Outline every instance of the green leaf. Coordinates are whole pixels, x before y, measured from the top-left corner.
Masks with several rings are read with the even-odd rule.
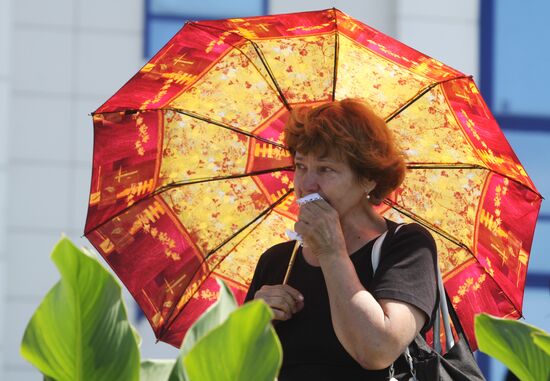
[[[269,307],[262,301],[253,301],[244,305],[232,313],[224,323],[207,334],[195,345],[184,359],[184,363],[190,380],[197,381],[273,381],[277,375],[282,361],[282,351],[280,343],[271,323],[272,313]]]
[[[217,327],[225,321],[231,312],[237,308],[237,303],[229,287],[222,281],[218,279],[217,281],[220,287],[219,299],[206,311],[199,318],[191,327],[188,331],[182,343],[181,349],[175,365],[170,375],[169,381],[186,381],[189,379],[186,374],[183,364],[183,360],[187,354],[201,338],[213,329]]]
[[[534,343],[545,352],[550,356],[550,335],[544,332],[533,332],[532,335]]]
[[[479,348],[483,352],[499,360],[505,365],[518,377],[523,381],[533,381],[548,380],[550,376],[550,356],[537,346],[533,341],[533,334],[544,334],[544,331],[530,325],[514,320],[495,318],[485,314],[481,314],[475,317],[475,330]]]
[[[55,247],[52,253],[52,259],[60,271],[61,279],[47,294],[35,312],[26,328],[20,350],[22,356],[46,376],[57,381],[104,380],[139,380],[139,353],[134,334],[128,320],[119,285],[112,275],[107,272],[98,261],[80,250],[67,238],[62,238]]]
[[[174,366],[175,360],[145,360],[141,362],[140,375],[140,381],[163,381],[167,380]]]

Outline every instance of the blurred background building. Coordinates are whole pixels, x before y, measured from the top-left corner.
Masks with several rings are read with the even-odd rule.
[[[202,0],[198,2],[179,0],[48,0],[0,0],[0,380],[42,380],[40,374],[19,356],[19,347],[26,324],[46,292],[58,279],[58,272],[49,258],[50,251],[63,232],[80,245],[91,246],[82,237],[90,184],[93,135],[90,114],[140,68],[187,20],[210,19],[312,10],[336,7],[362,21],[465,73],[472,74],[517,154],[542,194],[550,196],[550,177],[547,169],[550,164],[550,77],[548,73],[550,30],[547,19],[550,3],[544,0],[526,2],[485,0],[339,0]],[[550,331],[550,205],[543,203],[532,251],[524,303],[525,321]],[[143,335],[142,354],[144,358],[175,358],[177,350],[163,343],[155,344],[150,326],[139,315],[134,303],[128,298],[129,313]],[[481,354],[478,358],[490,381],[504,381],[504,367]]]

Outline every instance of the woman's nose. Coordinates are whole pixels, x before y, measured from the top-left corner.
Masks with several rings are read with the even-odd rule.
[[[309,172],[305,174],[304,173],[302,184],[302,191],[303,195],[301,196],[304,196],[311,193],[316,193],[319,189],[319,185],[317,175],[314,173]]]

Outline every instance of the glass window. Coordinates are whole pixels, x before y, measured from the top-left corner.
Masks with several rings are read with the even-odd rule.
[[[490,377],[487,381],[504,381],[506,378],[507,372],[507,368],[499,361],[495,359],[491,358],[490,359]]]
[[[548,89],[550,88],[550,76],[546,75],[550,56],[550,50],[547,45],[550,40],[550,28],[548,28],[548,16],[550,12],[550,3],[546,0],[533,0],[525,2],[520,2],[513,0],[494,1],[494,56],[493,61],[494,69],[492,110],[495,114],[506,115],[542,116],[550,118],[550,97]]]
[[[150,58],[164,46],[169,40],[173,36],[183,27],[184,23],[183,21],[156,19],[151,19],[149,23],[149,29],[147,37],[147,45],[146,59]]]
[[[540,193],[548,198],[550,194],[550,178],[547,171],[550,166],[550,157],[548,153],[550,141],[550,77],[544,74],[550,60],[550,50],[546,46],[550,38],[547,16],[550,12],[550,2],[543,0],[535,0],[520,3],[513,0],[480,0],[481,9],[480,38],[481,91],[518,157]],[[523,312],[526,322],[550,331],[550,228],[550,203],[543,201],[532,245],[524,297]],[[504,381],[505,367],[496,360],[485,356],[480,356],[480,364],[488,376],[489,381]]]
[[[550,159],[549,149],[550,145],[550,131],[546,132],[527,132],[515,130],[504,130],[506,137],[540,194],[547,197],[550,197],[550,176],[548,176],[549,171]],[[545,215],[550,215],[550,203],[544,200],[540,211]]]
[[[535,234],[531,250],[531,253],[528,266],[528,272],[533,273],[546,274],[550,283],[550,220],[539,220],[535,230]],[[550,306],[550,289],[548,292],[549,298],[547,302]],[[547,287],[550,287],[549,283]]]
[[[188,21],[193,20],[216,19],[221,19],[233,17],[245,17],[259,15],[267,14],[267,0],[235,0],[231,1],[213,0],[202,0],[198,2],[193,2],[177,0],[146,0],[145,15],[144,58],[149,59]]]
[[[265,6],[264,1],[236,0],[229,1],[211,0],[192,1],[170,0],[151,0],[151,13],[157,15],[167,15],[187,17],[191,15],[211,19],[233,17],[244,17],[265,14]]]
[[[525,291],[523,313],[527,323],[531,324],[548,332],[550,332],[550,288],[530,288]]]

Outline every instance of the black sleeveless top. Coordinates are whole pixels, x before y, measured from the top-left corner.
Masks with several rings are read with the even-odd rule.
[[[339,342],[332,326],[329,299],[321,268],[312,266],[305,261],[300,249],[290,276],[288,284],[301,292],[304,297],[304,308],[287,321],[275,321],[274,325],[283,349],[283,363],[278,381],[314,380],[318,381],[365,380],[387,380],[388,370],[365,370],[350,356]],[[436,253],[435,242],[427,230],[416,224],[405,225],[394,235],[397,224],[388,220],[389,231],[382,247],[380,262],[374,278],[371,261],[371,252],[375,239],[369,242],[350,256],[362,284],[377,299],[394,299],[414,305],[425,313],[427,317],[431,317],[436,300],[436,290],[435,263]],[[262,255],[258,263],[245,301],[252,300],[257,290],[263,285],[281,284],[283,279],[294,244],[294,241],[273,246]],[[395,364],[396,370],[407,368],[402,356]],[[422,332],[426,331],[432,324],[429,318]]]

